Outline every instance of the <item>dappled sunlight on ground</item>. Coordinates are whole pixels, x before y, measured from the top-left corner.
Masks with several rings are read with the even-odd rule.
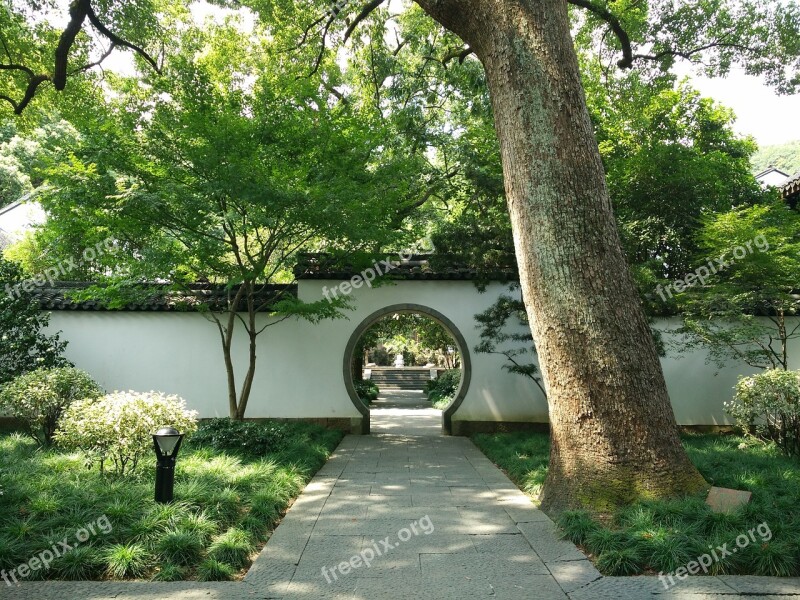
[[[388,390],[382,393],[377,400],[373,402],[370,408],[371,432],[375,434],[387,433],[396,434],[404,434],[414,436],[436,436],[442,434],[442,411],[432,408],[424,392],[420,390]]]

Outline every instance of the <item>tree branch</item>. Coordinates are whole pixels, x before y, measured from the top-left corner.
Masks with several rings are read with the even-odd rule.
[[[112,42],[108,49],[103,53],[99,59],[93,62],[89,63],[71,71],[69,74],[72,75],[77,73],[86,71],[97,66],[100,66],[107,57],[112,53],[116,46],[116,44]]]
[[[326,90],[338,99],[341,104],[345,105],[349,105],[349,101],[347,97],[343,93],[333,86],[327,83],[323,83]]]
[[[116,46],[123,46],[133,50],[142,57],[160,74],[161,71],[154,59],[140,47],[121,38],[112,32],[100,22],[91,5],[90,0],[75,0],[70,5],[69,11],[70,19],[67,25],[61,34],[55,52],[54,70],[52,76],[44,74],[36,75],[31,68],[20,64],[0,64],[0,70],[15,70],[23,72],[28,76],[28,85],[22,99],[18,102],[5,95],[0,96],[0,100],[9,102],[17,115],[21,114],[34,97],[40,85],[50,80],[58,91],[63,91],[66,86],[68,76],[100,65],[110,54]],[[87,18],[95,28],[112,42],[111,46],[98,60],[68,72],[69,54]],[[6,53],[11,58],[7,46],[3,39],[3,46]]]
[[[41,74],[35,76],[30,79],[29,84],[23,97],[23,98],[15,108],[15,114],[20,115],[34,97],[39,86],[43,83],[50,80],[49,76],[45,74]]]
[[[81,30],[85,19],[91,8],[88,0],[77,0],[70,5],[69,13],[70,15],[70,20],[60,37],[59,42],[55,51],[55,66],[52,78],[52,82],[56,90],[62,91],[66,87],[68,58],[70,50],[73,45],[78,34]]]
[[[327,45],[327,35],[338,13],[332,13],[325,25],[322,32],[319,51],[317,55],[312,69],[309,74],[309,77],[313,75],[318,71],[324,56]]]
[[[39,86],[46,81],[50,80],[50,76],[45,74],[36,75],[31,69],[23,65],[13,64],[0,64],[0,70],[14,70],[24,72],[28,77],[28,85],[22,99],[18,102],[14,100],[10,97],[5,95],[0,95],[0,100],[4,100],[10,103],[14,110],[15,114],[20,115],[34,97]]]
[[[364,6],[360,12],[349,25],[344,35],[344,41],[347,41],[351,36],[360,23],[364,21],[369,15],[380,7],[386,0],[371,0],[368,4]]]
[[[129,48],[145,59],[160,76],[161,69],[153,58],[143,49],[136,45],[121,38],[112,32],[100,22],[96,14],[89,4],[87,15],[91,24],[102,34],[108,38],[114,44]]]
[[[22,71],[30,77],[36,76],[32,69],[28,68],[27,66],[16,64],[0,64],[0,70],[17,70]]]
[[[694,55],[709,49],[720,47],[729,48],[733,48],[744,51],[750,52],[754,52],[756,49],[740,44],[718,41],[716,41],[684,51],[673,49],[667,49],[652,55],[646,54],[635,54],[632,59],[638,59],[656,61],[668,56],[674,56],[690,60]]]
[[[320,25],[324,21],[326,17],[329,17],[329,13],[325,13],[325,14],[311,23],[304,29],[303,33],[299,42],[293,46],[285,49],[284,51],[289,52],[297,50],[303,46],[307,40],[311,30],[318,25]]]
[[[459,50],[454,50],[444,56],[441,61],[443,65],[447,65],[450,61],[454,59],[458,59],[459,64],[463,64],[465,60],[468,56],[474,52],[473,49],[468,46],[464,48]]]
[[[567,0],[567,2],[574,5],[585,9],[591,12],[596,16],[604,21],[609,25],[621,44],[623,56],[617,63],[620,68],[627,69],[631,67],[633,63],[633,55],[630,37],[621,24],[618,18],[604,7],[598,6],[589,0]]]

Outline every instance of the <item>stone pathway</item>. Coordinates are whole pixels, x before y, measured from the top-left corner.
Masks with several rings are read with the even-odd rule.
[[[375,434],[386,433],[397,433],[414,436],[440,436],[442,432],[442,411],[433,408],[422,390],[417,391],[401,390],[386,390],[371,404],[370,409],[371,432]]]
[[[27,582],[13,589],[0,584],[0,598],[12,600],[131,600],[166,598],[182,600],[219,599],[419,599],[601,599],[686,598],[692,600],[777,597],[800,600],[800,579],[745,577],[690,577],[667,591],[656,577],[603,578],[576,546],[557,538],[554,524],[467,439],[434,435],[427,429],[428,435],[380,434],[347,437],[294,504],[242,582],[222,583]]]

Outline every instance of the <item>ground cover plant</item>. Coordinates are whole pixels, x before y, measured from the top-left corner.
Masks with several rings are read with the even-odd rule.
[[[454,398],[460,384],[461,376],[461,369],[451,369],[441,374],[437,379],[429,381],[427,385],[427,390],[428,398],[434,408],[442,410],[448,406]]]
[[[800,462],[786,456],[773,444],[734,435],[684,435],[682,441],[691,459],[707,481],[713,485],[750,491],[753,496],[749,504],[730,514],[713,513],[705,504],[703,494],[670,501],[642,501],[604,515],[592,515],[585,511],[567,511],[561,514],[558,523],[564,537],[579,545],[592,559],[599,570],[606,575],[626,575],[648,573],[670,573],[723,544],[737,552],[712,561],[707,570],[709,574],[742,574],[776,576],[800,576],[800,514],[796,508],[800,502]],[[543,433],[476,434],[473,439],[482,451],[499,466],[527,493],[537,496],[546,477],[549,454],[549,437]],[[737,547],[736,538],[752,529],[758,532],[744,547]]]
[[[359,397],[365,404],[369,404],[378,398],[380,391],[377,385],[373,381],[367,380],[362,380],[360,381],[354,381],[354,386]]]
[[[185,445],[177,461],[174,503],[157,505],[153,499],[155,459],[144,458],[137,469],[123,477],[86,468],[86,456],[80,451],[67,451],[59,447],[39,448],[35,442],[20,432],[0,432],[0,569],[15,570],[63,539],[82,542],[44,568],[32,569],[25,579],[87,579],[220,580],[240,578],[292,500],[324,462],[343,435],[312,424],[267,422],[261,423],[233,423],[228,430],[243,426],[252,433],[275,430],[275,438],[268,451],[258,454],[251,451],[257,445],[236,448],[235,444],[209,443],[204,427],[221,429],[218,423],[200,424],[196,437]],[[258,443],[262,445],[267,436],[262,434]]]

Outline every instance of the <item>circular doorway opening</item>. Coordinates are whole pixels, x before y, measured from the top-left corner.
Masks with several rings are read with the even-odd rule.
[[[436,415],[437,429],[448,435],[452,433],[452,417],[465,397],[471,376],[471,362],[468,348],[463,336],[454,324],[440,312],[425,306],[413,304],[398,304],[378,310],[362,321],[353,332],[346,347],[343,364],[344,383],[352,402],[362,415],[359,433],[370,433],[370,411],[374,410],[376,415],[394,414],[386,411],[393,410],[415,417],[422,414],[407,412],[417,410]]]

